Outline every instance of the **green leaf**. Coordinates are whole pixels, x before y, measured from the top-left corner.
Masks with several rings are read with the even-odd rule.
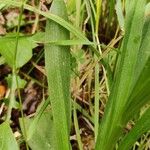
[[[67,11],[69,14],[70,15],[74,13],[76,9],[76,7],[74,6],[76,6],[75,2],[77,1],[74,0],[69,0],[67,3]]]
[[[96,150],[104,150],[113,149],[118,140],[122,133],[122,128],[126,125],[122,121],[124,116],[123,115],[128,98],[133,87],[134,75],[137,60],[138,56],[138,53],[140,46],[142,34],[142,30],[144,25],[144,19],[145,5],[146,1],[140,0],[132,0],[128,6],[126,19],[125,20],[125,35],[121,48],[121,55],[120,55],[118,64],[116,77],[114,81],[109,99],[105,109],[104,118],[103,118],[101,123],[96,145]]]
[[[33,36],[34,43],[35,42],[36,43],[40,43],[54,45],[71,46],[74,45],[95,45],[96,43],[85,40],[74,39],[70,40],[57,40],[55,41],[45,40],[45,32],[39,32],[37,33]]]
[[[0,127],[0,149],[3,150],[19,150],[19,148],[16,141],[11,129],[8,123],[6,122],[5,122],[1,124]]]
[[[47,12],[42,11],[38,9],[27,4],[24,4],[24,9],[37,13],[57,23],[61,26],[65,28],[72,33],[79,39],[83,41],[87,41],[88,44],[89,40],[85,37],[83,33],[82,33],[67,21],[59,16],[59,15],[54,14]],[[4,0],[6,1],[0,0],[0,2],[1,2],[10,6],[20,7],[22,6],[22,2],[15,1],[9,0]],[[100,55],[98,51],[96,50],[94,46],[90,46],[91,50],[99,57]]]
[[[44,107],[43,106],[41,113],[40,113],[33,119],[24,118],[27,132],[27,141],[32,150],[40,150],[44,149],[45,150],[49,150],[53,149],[53,144],[57,139],[54,138],[53,124],[52,113],[51,109],[48,106],[47,109]],[[25,134],[23,129],[22,118],[20,118],[20,122],[21,128],[23,132],[23,134]],[[32,133],[32,135],[31,136],[30,130]],[[32,131],[29,129],[33,129],[33,131]],[[47,106],[47,101],[46,104],[45,102],[46,106]]]
[[[145,104],[150,103],[150,90],[149,92],[150,86],[150,75],[149,77],[150,73],[150,56],[149,59],[147,63],[142,71],[142,72],[139,78],[137,83],[136,83],[132,93],[129,98],[129,100],[127,104],[126,103],[126,108],[124,112],[124,115],[122,116],[125,116],[124,119],[126,121],[132,118],[135,114],[139,112],[141,107],[143,107]],[[129,113],[126,113],[127,112]]]
[[[18,83],[18,87],[16,81],[13,82],[14,86],[14,89],[20,88],[24,88],[26,84],[26,82],[23,78],[22,80],[18,75],[17,77]],[[11,87],[12,83],[12,75],[8,75],[8,77],[6,77],[7,83],[8,83],[8,87]]]
[[[17,53],[16,63],[16,67],[19,68],[23,66],[25,64],[31,59],[32,55],[32,50],[35,46],[36,48],[36,44],[33,42],[32,37],[28,36],[27,37],[25,36],[21,36],[19,37]],[[4,57],[6,62],[12,67],[14,63],[15,52],[16,36],[14,35],[7,35],[7,36],[0,38],[0,54]]]
[[[4,4],[0,4],[0,10],[1,10],[7,5]]]
[[[58,139],[54,139],[53,132],[53,124],[52,115],[51,111],[49,112],[44,112],[41,117],[39,121],[37,126],[36,127],[35,131],[32,136],[32,138],[28,141],[29,145],[30,146],[32,150],[49,150],[54,149],[53,146],[53,142],[56,142],[54,141]]]
[[[145,112],[137,122],[131,131],[123,138],[121,143],[119,145],[118,150],[129,150],[136,141],[137,139],[138,141],[138,137],[139,139],[141,135],[150,130],[150,108],[146,111]]]
[[[150,41],[149,43],[150,39],[150,16],[147,16],[145,20],[145,23],[143,28],[143,32],[141,44],[140,49],[138,55],[138,57],[136,67],[135,78],[135,82],[137,82],[139,77],[142,72],[142,71],[146,64],[150,56]]]
[[[31,123],[27,132],[27,140],[30,140],[34,133],[36,129],[42,115],[46,109],[49,103],[49,99],[45,101],[44,104],[39,105],[42,107],[38,110],[37,110],[36,114],[34,118]]]
[[[148,17],[150,13],[150,1],[146,6],[145,12],[145,16]]]
[[[134,79],[135,84],[130,96],[127,104],[126,105],[125,116],[127,116],[123,119],[127,120],[132,118],[130,117],[134,117],[132,116],[141,110],[139,109],[147,103],[150,102],[150,91],[149,93],[150,85],[150,75],[149,77],[150,71],[150,41],[150,17],[148,16],[147,15],[143,29],[143,34],[140,48],[137,61],[135,72]],[[129,112],[127,115],[126,112]]]
[[[115,9],[116,9],[117,18],[120,26],[121,30],[124,31],[124,18],[123,13],[121,0],[117,0]]]
[[[70,89],[70,77],[71,73],[70,72],[71,66],[70,50],[69,46],[65,46],[55,45],[45,44],[45,62],[46,70],[48,81],[48,83],[50,98],[54,123],[54,138],[57,138],[56,142],[54,145],[54,149],[57,150],[69,150],[70,148],[70,142],[69,137],[70,133],[71,113]],[[48,41],[69,40],[70,36],[69,31],[57,23],[53,21],[48,19],[46,25],[45,40]],[[50,9],[50,12],[66,20],[67,20],[67,16],[66,7],[64,1],[60,0],[54,0]]]
[[[5,62],[5,58],[1,56],[0,59],[0,65],[3,65]]]

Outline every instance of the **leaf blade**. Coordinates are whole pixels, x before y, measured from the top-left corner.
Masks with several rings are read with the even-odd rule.
[[[54,127],[54,134],[57,139],[54,146],[54,149],[58,150],[60,149],[65,150],[69,150],[70,148],[69,135],[70,129],[71,115],[71,111],[70,90],[70,62],[71,64],[70,55],[70,50],[68,46],[64,46],[45,44],[45,55],[46,71],[48,79],[48,83],[50,96],[50,101],[51,101],[53,117]],[[48,19],[47,21],[45,39],[48,40],[52,41],[63,40],[68,40],[70,37],[69,31],[55,22],[51,20]],[[67,16],[65,3],[62,1],[53,1],[52,5],[50,9],[51,13],[53,13],[67,20]]]
[[[4,123],[0,125],[0,134],[1,132],[0,137],[0,149],[5,150],[13,150],[11,149],[15,150],[19,150],[19,148],[14,136],[8,123],[6,122],[4,122]]]

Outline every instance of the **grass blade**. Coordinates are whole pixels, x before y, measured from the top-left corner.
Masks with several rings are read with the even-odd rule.
[[[130,7],[128,8],[127,15],[125,22],[125,32],[126,32],[121,50],[122,53],[119,62],[117,73],[112,89],[107,106],[106,107],[105,114],[100,128],[98,137],[96,145],[96,150],[105,150],[112,149],[117,141],[122,132],[121,132],[124,125],[122,123],[122,115],[124,111],[126,102],[127,102],[129,95],[133,85],[132,80],[133,82],[134,73],[135,65],[136,67],[137,56],[140,45],[142,35],[142,31],[144,23],[144,15],[145,1],[141,0],[132,0],[134,1],[130,1]]]
[[[117,17],[121,30],[124,31],[124,18],[122,10],[122,5],[121,0],[117,0],[115,8],[116,10]]]
[[[137,61],[135,73],[135,84],[128,101],[126,108],[127,108],[125,112],[129,112],[129,116],[126,114],[124,119],[127,118],[129,119],[140,110],[141,107],[145,105],[148,101],[150,96],[149,92],[150,86],[150,78],[149,76],[150,72],[149,67],[150,69],[150,49],[149,51],[150,45],[150,19],[149,15],[146,19],[143,29],[143,34],[141,44]]]
[[[83,150],[82,139],[81,141],[80,131],[78,123],[77,114],[76,110],[76,106],[74,104],[73,108],[73,112],[74,120],[75,130],[77,138],[78,146],[79,146],[79,150]]]
[[[150,49],[149,51],[150,45],[150,41],[149,43],[150,39],[150,17],[148,16],[146,16],[145,23],[143,28],[143,32],[141,44],[138,56],[136,67],[135,78],[135,82],[137,82],[140,75],[143,71],[142,71],[146,64],[150,56]]]
[[[134,115],[139,112],[141,107],[142,107],[149,102],[150,104],[150,91],[149,93],[150,85],[150,75],[149,77],[150,71],[150,56],[149,59],[147,63],[142,71],[142,72],[138,80],[137,84],[135,84],[135,88],[134,88],[132,93],[130,97],[129,98],[129,102],[125,105],[127,105],[126,107],[124,120],[126,120],[126,121],[132,118],[133,116]],[[127,112],[129,113],[126,113]]]
[[[68,46],[64,46],[45,44],[45,56],[46,70],[47,74],[49,91],[50,95],[50,99],[52,107],[52,111],[54,124],[55,140],[54,149],[57,150],[69,150],[70,148],[69,136],[71,117],[71,111],[70,90],[70,66],[71,62],[70,57],[70,51]],[[53,21],[48,19],[47,22],[46,27],[45,40],[55,41],[60,40],[69,40],[70,36],[69,35],[69,31],[64,28],[57,23]],[[63,19],[67,20],[67,16],[65,2],[61,1],[54,0],[51,7],[50,12],[63,18]]]

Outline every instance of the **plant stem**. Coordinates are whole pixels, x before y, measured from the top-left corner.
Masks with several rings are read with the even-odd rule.
[[[73,112],[74,120],[75,130],[77,138],[77,141],[79,146],[79,150],[83,150],[83,147],[81,139],[79,127],[78,122],[76,110],[76,106],[74,105],[73,105]],[[74,103],[75,103],[75,102],[74,101]]]
[[[18,97],[19,97],[20,108],[22,119],[23,128],[24,132],[24,136],[26,145],[26,149],[29,150],[29,149],[26,139],[27,135],[26,137],[26,130],[24,118],[22,107],[22,103],[20,91],[19,87],[18,89],[19,85],[17,77],[17,52],[19,40],[19,35],[21,22],[24,8],[24,3],[28,2],[26,1],[28,0],[23,0],[22,3],[21,7],[20,8],[20,13],[18,21],[17,33],[16,38],[15,52],[12,71],[12,81],[11,85],[12,83],[11,87],[10,100],[8,110],[6,121],[9,121],[11,117],[11,114],[14,102],[15,102],[15,89],[16,91],[15,82],[17,86]]]

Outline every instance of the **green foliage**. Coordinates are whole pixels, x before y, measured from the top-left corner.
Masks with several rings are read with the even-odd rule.
[[[28,37],[27,35],[27,37],[22,35],[22,36],[19,37],[19,41],[18,45],[16,61],[16,67],[19,68],[23,66],[25,64],[31,59],[32,55],[32,50],[35,46],[36,48],[36,44],[33,42],[32,37]],[[16,42],[15,44],[16,39],[16,35],[12,34],[13,35],[8,35],[4,37],[1,37],[0,40],[0,54],[2,54],[3,58],[4,56],[6,62],[12,67],[15,62],[14,63],[15,52],[15,48]]]
[[[119,150],[129,150],[139,137],[150,129],[150,119],[150,108],[137,120],[135,120],[136,123],[132,130],[124,136],[123,130],[127,123],[137,115],[143,106],[150,103],[150,75],[150,41],[150,19],[149,15],[150,9],[149,10],[150,4],[146,4],[146,0],[125,0],[125,11],[126,15],[124,19],[123,13],[122,0],[116,0],[116,12],[121,30],[125,32],[125,34],[118,53],[112,51],[103,58],[103,51],[101,51],[101,45],[99,41],[99,21],[102,20],[100,15],[103,13],[101,8],[102,4],[102,0],[96,1],[89,0],[81,1],[70,0],[67,4],[62,0],[53,0],[52,4],[50,8],[50,12],[45,12],[31,6],[18,1],[5,0],[5,1],[0,0],[0,10],[7,4],[7,6],[17,6],[41,15],[47,18],[47,20],[45,32],[40,32],[32,36],[26,36],[22,35],[10,34],[0,38],[0,64],[6,63],[13,68],[13,75],[7,78],[8,84],[10,84],[12,89],[11,94],[11,100],[9,110],[8,121],[10,118],[11,110],[14,106],[16,89],[24,87],[25,82],[16,75],[17,71],[14,69],[19,69],[31,59],[32,55],[32,49],[36,47],[38,42],[44,44],[45,56],[45,65],[48,83],[49,98],[50,100],[46,101],[34,118],[30,119],[25,118],[25,125],[27,129],[27,135],[24,127],[24,123],[20,122],[23,133],[27,138],[27,142],[33,150],[49,149],[60,150],[71,150],[70,143],[71,109],[70,82],[71,78],[71,69],[77,68],[77,65],[85,62],[85,53],[80,47],[78,51],[70,52],[70,46],[85,45],[97,56],[90,60],[99,62],[95,64],[95,87],[94,92],[96,101],[94,109],[95,113],[95,123],[92,117],[85,111],[83,112],[87,117],[95,126],[95,135],[98,135],[96,143],[96,150],[105,150],[114,149],[117,144]],[[100,74],[100,62],[103,66],[103,73],[108,75],[104,77],[107,81],[111,90],[104,114],[99,127],[99,104],[100,94],[99,96]],[[83,18],[79,16],[81,11],[83,17],[85,12],[77,9],[74,5],[79,6],[82,2],[82,7],[80,9],[86,8],[87,17],[85,22],[90,22],[87,27],[92,29],[93,42],[89,41],[87,37],[76,27],[75,27],[68,21],[67,8],[70,16],[75,14],[77,19],[75,23],[77,27],[83,24]],[[11,144],[11,148],[18,149],[18,147],[8,123],[4,122],[0,127],[1,134],[0,141],[3,149],[9,150]],[[108,1],[109,10],[109,14],[106,26],[106,35],[109,31],[109,26],[110,28],[113,21],[115,2],[115,0]],[[74,103],[74,123],[80,150],[82,146],[76,111],[76,107],[83,109]],[[116,54],[118,54],[118,58],[115,72],[110,70],[110,64],[113,58],[113,64],[116,58]],[[46,109],[50,102],[52,108]],[[72,37],[76,36],[76,38],[70,38],[70,32]],[[10,77],[13,79],[10,83]],[[116,77],[113,77],[114,72]]]
[[[36,129],[40,119],[42,116],[42,115],[46,109],[50,102],[48,101],[50,100],[46,100],[44,103],[43,105],[43,102],[40,106],[40,109],[36,111],[36,114],[34,118],[30,124],[30,125],[27,132],[27,140],[31,140],[32,137]]]
[[[55,141],[54,148],[55,150],[59,150],[60,149],[65,150],[69,150],[70,148],[69,136],[71,119],[71,111],[70,90],[70,64],[71,66],[70,51],[69,46],[65,46],[55,45],[45,44],[45,64],[48,81],[48,85],[50,97],[50,102],[51,100],[53,118],[54,128],[54,139],[58,139]],[[47,40],[53,41],[62,40],[69,40],[70,36],[68,30],[51,20],[47,20],[45,36],[46,41]],[[67,14],[65,4],[63,1],[60,1],[54,0],[50,9],[50,12],[63,18],[67,21]]]
[[[143,104],[143,96],[147,96],[147,95],[147,91],[143,91],[150,88],[148,73],[149,73],[149,65],[144,63],[149,59],[149,52],[146,47],[149,45],[145,45],[149,36],[145,35],[148,34],[148,31],[145,32],[145,28],[144,24],[145,18],[144,19],[145,7],[145,2],[142,0],[134,1],[128,1],[126,5],[126,11],[127,15],[125,21],[125,34],[123,42],[121,46],[121,54],[119,57],[117,69],[117,74],[113,84],[112,90],[106,108],[105,112],[104,117],[100,126],[99,135],[97,140],[96,149],[99,150],[101,149],[104,150],[110,149],[114,147],[122,133],[122,130],[125,126],[129,119],[133,118],[135,114],[133,113],[132,109],[140,112],[140,108],[150,99],[147,97],[146,98]],[[134,94],[136,95],[136,91],[138,94],[138,98],[137,96],[135,100]],[[135,85],[136,76],[139,77]],[[137,69],[141,73],[137,74]],[[132,95],[134,98],[130,98],[130,95]],[[134,91],[132,92],[133,87],[135,87]],[[126,110],[127,107],[131,108]],[[145,53],[148,55],[145,57]],[[141,102],[140,107],[138,106]],[[142,39],[142,34],[144,36]],[[140,88],[138,91],[138,86]],[[141,77],[138,75],[141,74]],[[144,49],[141,47],[145,47]],[[128,116],[130,113],[130,117]]]
[[[53,138],[53,124],[52,115],[51,111],[47,111],[45,112],[44,112],[39,120],[39,121],[35,129],[35,131],[32,137],[28,142],[30,147],[31,147],[32,150],[40,150],[44,149],[45,150],[49,150],[53,149],[53,143],[51,142],[55,142]]]
[[[6,5],[2,3],[1,5],[0,3],[0,10],[3,9]]]
[[[49,150],[53,149],[53,144],[55,141],[54,137],[53,136],[53,131],[54,133],[53,126],[53,118],[51,109],[48,106],[48,99],[43,105],[41,108],[41,110],[43,110],[36,114],[34,119],[25,118],[25,122],[27,131],[27,141],[29,145],[32,149],[33,150],[40,150],[44,149],[45,150]],[[22,119],[20,119],[20,124],[22,129],[25,135],[25,131],[23,129]]]
[[[124,18],[122,9],[122,5],[121,0],[117,0],[115,9],[116,9],[117,18],[119,23],[119,25],[122,31],[124,31]]]
[[[3,150],[19,150],[19,148],[14,136],[8,122],[5,122],[1,124],[0,127],[0,134],[1,132],[0,137],[0,149]]]
[[[14,84],[14,89],[20,88],[24,88],[27,82],[23,79],[22,79],[18,76],[17,75],[18,81],[18,86],[15,80],[13,84]],[[8,87],[11,87],[12,83],[11,84],[12,80],[11,81],[12,77],[11,75],[7,75],[9,76],[7,77],[6,78],[8,85]]]
[[[77,29],[71,24],[67,21],[57,15],[49,13],[42,11],[41,11],[38,9],[27,4],[24,4],[23,7],[24,5],[24,9],[29,10],[29,11],[37,13],[51,20],[52,20],[57,23],[61,26],[65,28],[75,35],[78,39],[86,43],[89,43],[89,41],[84,35],[84,34]],[[22,3],[17,1],[5,0],[5,2],[1,0],[0,1],[0,2],[4,2],[3,3],[11,6],[22,7],[22,4]],[[98,51],[92,46],[91,45],[91,50],[99,57],[100,55]]]
[[[126,111],[124,112],[129,112],[127,116],[127,114],[124,116],[128,117],[126,116],[130,117],[128,119],[134,114],[135,114],[139,111],[141,107],[148,103],[150,96],[149,92],[150,84],[149,72],[150,62],[150,50],[149,52],[150,44],[149,42],[150,38],[150,17],[148,16],[146,16],[144,25],[142,35],[142,39],[138,54],[138,56],[135,69],[134,82],[134,86],[131,93],[128,101],[126,105]]]
[[[0,65],[3,65],[5,62],[5,58],[1,56],[0,59]]]

